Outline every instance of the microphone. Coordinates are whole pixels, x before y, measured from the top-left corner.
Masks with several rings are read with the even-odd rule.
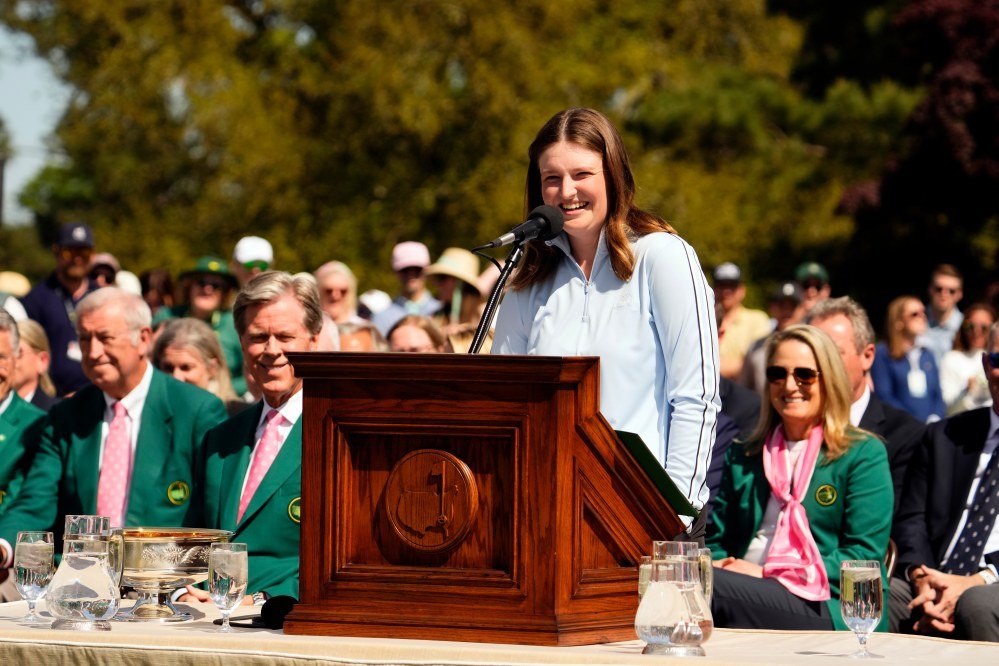
[[[523,243],[538,238],[544,241],[554,238],[562,231],[564,224],[564,216],[560,209],[545,204],[532,210],[526,221],[516,227],[511,231],[495,239],[483,247],[491,248],[504,246],[515,243]]]

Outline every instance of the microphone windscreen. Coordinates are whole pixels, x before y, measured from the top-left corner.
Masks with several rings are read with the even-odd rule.
[[[273,629],[281,629],[287,616],[298,602],[296,598],[286,595],[272,597],[265,602],[261,608],[261,619],[266,627]]]
[[[534,218],[541,218],[548,222],[548,231],[538,236],[539,240],[550,240],[556,237],[562,232],[564,225],[564,213],[558,208],[547,205],[542,205],[535,208],[530,214],[529,219]]]

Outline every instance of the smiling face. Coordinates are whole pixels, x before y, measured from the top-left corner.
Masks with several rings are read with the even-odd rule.
[[[277,299],[258,305],[253,305],[247,308],[244,319],[247,323],[245,333],[240,337],[246,367],[270,407],[280,407],[301,387],[301,380],[296,377],[292,366],[284,352],[301,351],[315,351],[318,341],[318,335],[311,335],[305,325],[306,311],[290,291]]]
[[[808,385],[797,382],[793,374],[794,368],[806,368],[817,371],[818,365],[814,354],[809,346],[800,340],[790,339],[779,344],[775,350],[769,365],[787,369],[787,377],[782,380],[768,383],[768,395],[770,404],[782,420],[786,437],[790,440],[799,440],[806,439],[811,428],[822,420],[823,408],[822,382],[818,380]]]
[[[201,319],[206,320],[217,310],[222,308],[227,289],[229,285],[225,278],[210,274],[201,274],[193,277],[191,281],[189,302],[192,316]]]
[[[601,154],[575,143],[561,141],[546,148],[541,154],[538,161],[541,180],[541,192],[544,203],[558,208],[563,212],[565,221],[564,230],[572,238],[591,242],[597,237],[608,216],[608,194]]]
[[[152,332],[147,326],[137,332],[129,331],[119,303],[110,302],[103,306],[80,315],[76,325],[82,356],[82,365],[85,374],[95,386],[114,398],[120,399],[138,385],[146,369],[147,359],[150,349]]]

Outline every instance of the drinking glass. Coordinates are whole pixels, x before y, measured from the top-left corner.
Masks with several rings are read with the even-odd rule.
[[[652,556],[641,556],[639,564],[638,577],[638,593],[641,602],[641,600],[645,593],[651,578],[652,564]]]
[[[223,622],[218,632],[232,632],[228,618],[233,609],[241,603],[246,592],[248,581],[247,547],[245,543],[212,543],[209,560],[209,591],[213,602],[221,613]]]
[[[847,656],[855,658],[879,658],[883,656],[870,653],[867,648],[867,641],[882,617],[883,601],[883,594],[880,562],[873,560],[846,560],[841,563],[840,593],[841,611],[844,622],[857,636],[862,649]]]
[[[697,561],[686,556],[671,560],[654,560],[651,564],[651,580],[638,609],[635,620],[635,630],[639,638],[647,643],[642,654],[655,654],[672,656],[705,656],[701,644],[709,638],[713,629],[713,618],[701,592]]]
[[[700,582],[703,594],[706,602],[710,607],[711,598],[713,590],[713,562],[710,548],[699,548],[697,552]]]
[[[18,621],[29,624],[39,624],[46,621],[37,614],[35,608],[37,601],[45,597],[50,582],[55,571],[53,562],[54,554],[53,532],[21,531],[17,535],[14,559],[15,585],[18,591],[28,604],[28,614]]]

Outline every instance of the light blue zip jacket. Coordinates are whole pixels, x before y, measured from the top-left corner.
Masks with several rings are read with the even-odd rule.
[[[720,408],[717,337],[713,297],[693,248],[676,235],[661,232],[646,235],[631,243],[637,261],[632,278],[625,283],[614,274],[602,231],[589,282],[571,254],[568,239],[564,233],[548,243],[564,252],[554,275],[525,289],[507,291],[498,315],[492,353],[561,356],[600,356],[600,410],[614,428],[639,434],[695,508],[700,509],[709,498],[705,478],[714,441],[716,416]]]

